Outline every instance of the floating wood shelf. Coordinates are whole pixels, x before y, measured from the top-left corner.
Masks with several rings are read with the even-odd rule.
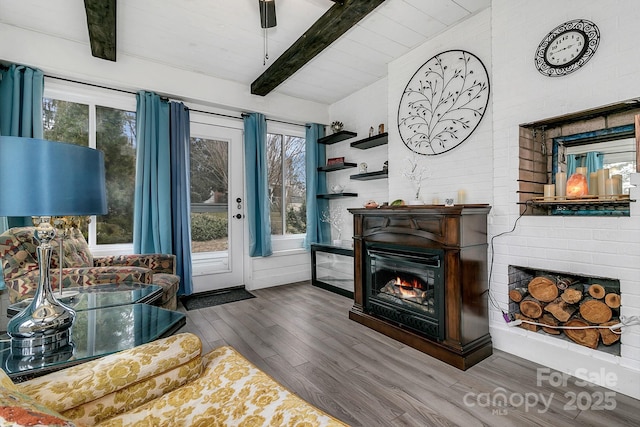
[[[380,170],[380,171],[351,175],[350,178],[352,180],[368,180],[383,179],[388,178],[388,170]]]
[[[339,170],[356,167],[357,165],[356,163],[346,162],[340,162],[342,163],[337,163],[329,165],[321,166],[317,168],[317,171],[322,172],[329,172]]]
[[[616,216],[629,216],[630,212],[630,202],[635,202],[635,200],[631,200],[628,195],[613,195],[611,196],[589,196],[582,198],[561,198],[556,196],[552,198],[537,197],[532,200],[532,206],[549,209],[548,210],[551,215],[601,216],[611,215]]]
[[[368,138],[352,142],[350,145],[355,148],[362,149],[367,149],[382,145],[388,144],[388,133],[385,132]]]
[[[343,130],[327,136],[318,139],[317,143],[328,145],[336,143],[357,136],[357,133]]]
[[[333,199],[351,197],[356,197],[359,195],[356,193],[350,193],[345,192],[341,193],[337,193],[323,194],[318,194],[316,197],[320,199]]]

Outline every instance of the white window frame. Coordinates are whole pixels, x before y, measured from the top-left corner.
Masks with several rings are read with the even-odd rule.
[[[273,252],[278,252],[294,250],[303,248],[305,238],[306,234],[297,234],[271,235]],[[274,134],[280,134],[284,136],[292,136],[304,138],[306,139],[306,131],[304,125],[295,125],[271,120],[267,120],[267,133]]]
[[[96,148],[96,106],[111,108],[135,112],[137,108],[136,95],[132,93],[122,92],[45,77],[43,97],[64,101],[89,105],[89,147]],[[89,226],[89,235],[88,244],[93,256],[98,256],[124,254],[133,254],[133,243],[120,244],[98,245],[96,238],[96,216],[92,216]]]

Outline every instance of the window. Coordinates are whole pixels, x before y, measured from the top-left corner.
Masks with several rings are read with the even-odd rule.
[[[584,156],[585,151],[593,151],[601,153],[603,157],[603,168],[610,170],[610,176],[617,175],[621,175],[622,179],[622,194],[629,194],[631,186],[630,180],[631,174],[637,170],[636,159],[636,142],[635,138],[628,138],[624,139],[617,139],[605,142],[589,143],[585,149],[585,145],[568,146],[566,149],[566,154],[573,154],[579,157]]]
[[[133,243],[133,218],[136,160],[136,140],[135,136],[136,124],[136,112],[125,111],[111,108],[96,106],[96,148],[104,152],[105,160],[108,214],[97,217],[97,244]]]
[[[77,93],[66,88],[59,90],[53,90],[43,98],[44,139],[71,143],[96,148],[103,151],[105,160],[108,214],[98,217],[83,230],[91,246],[122,244],[131,245],[133,240],[133,220],[136,154],[136,112],[131,110],[135,104],[135,98],[132,94],[127,101],[109,102],[108,95],[104,100],[104,104],[112,104],[108,106],[94,104],[96,98],[101,104],[101,97],[96,93],[88,94],[79,89]]]
[[[273,133],[267,133],[267,167],[270,205],[271,227],[272,235],[291,235],[302,234],[306,232],[306,180],[305,157],[305,138],[297,136]]]
[[[228,251],[228,166],[229,152],[228,141],[216,140],[192,137],[190,152],[190,181],[192,253]]]

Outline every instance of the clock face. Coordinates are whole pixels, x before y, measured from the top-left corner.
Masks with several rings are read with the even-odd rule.
[[[545,57],[548,64],[553,67],[557,67],[566,66],[579,60],[587,47],[586,38],[586,34],[578,30],[571,30],[559,36],[547,46]]]
[[[544,75],[552,77],[567,75],[583,66],[594,54],[598,46],[600,37],[598,28],[595,24],[587,20],[579,19],[566,22],[560,25],[547,34],[538,47],[535,57],[535,64],[538,71]]]
[[[466,140],[477,127],[486,111],[489,97],[489,83],[488,74],[483,64],[474,54],[461,50],[451,50],[439,54],[430,59],[418,69],[409,81],[403,92],[398,109],[398,129],[404,144],[413,152],[424,155],[437,155],[451,150]]]

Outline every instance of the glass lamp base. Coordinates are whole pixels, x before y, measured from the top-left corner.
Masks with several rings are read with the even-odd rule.
[[[55,352],[62,348],[71,344],[71,334],[69,329],[62,331],[51,331],[51,333],[35,335],[31,337],[25,338],[12,337],[11,342],[11,351],[14,356],[37,356]]]
[[[43,368],[53,364],[64,362],[70,359],[74,354],[75,349],[73,344],[69,344],[58,348],[55,352],[42,354],[42,355],[26,355],[17,354],[12,351],[11,355],[5,362],[9,372],[13,372]]]

